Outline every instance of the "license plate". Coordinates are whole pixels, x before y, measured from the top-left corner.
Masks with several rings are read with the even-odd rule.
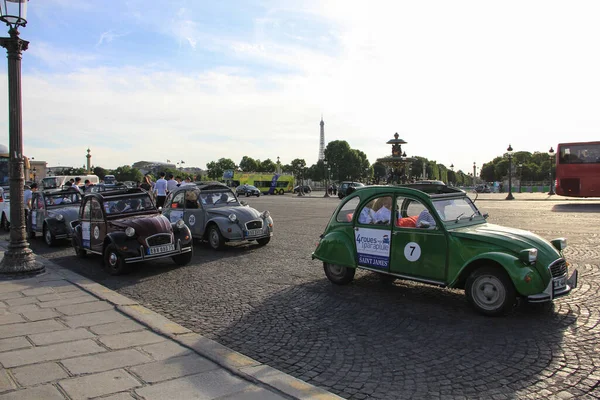
[[[247,237],[260,236],[262,233],[262,229],[252,229],[247,231]]]
[[[561,277],[563,278],[558,278],[553,280],[553,288],[556,289],[561,289],[565,287],[566,287],[566,282],[567,278],[565,277]]]
[[[166,244],[168,245],[153,246],[148,249],[148,253],[149,255],[153,255],[167,252],[174,251],[175,249],[175,245],[173,244]]]

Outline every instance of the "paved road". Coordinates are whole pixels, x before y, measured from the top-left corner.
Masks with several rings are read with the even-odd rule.
[[[463,292],[404,282],[385,287],[369,272],[358,273],[353,284],[343,287],[333,286],[326,280],[320,263],[310,257],[338,199],[300,198],[288,195],[249,199],[250,204],[260,210],[268,208],[274,215],[276,235],[265,248],[249,245],[228,246],[223,252],[214,252],[205,246],[197,245],[192,265],[178,268],[168,262],[148,263],[126,277],[111,277],[102,272],[100,257],[77,260],[69,247],[47,249],[41,240],[34,240],[34,250],[58,263],[99,282],[131,298],[189,328],[249,356],[349,399],[461,398],[564,398],[577,397],[600,398],[600,303],[598,299],[600,201],[508,201],[489,199],[476,202],[482,210],[490,213],[490,222],[531,230],[547,238],[568,236],[567,258],[580,270],[580,288],[569,297],[558,300],[551,306],[524,306],[506,318],[486,318],[474,313],[466,302]]]

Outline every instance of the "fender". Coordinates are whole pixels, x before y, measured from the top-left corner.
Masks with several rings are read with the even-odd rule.
[[[59,221],[55,218],[46,218],[43,223],[47,226],[50,231],[56,235],[61,235],[65,234],[70,235],[71,232],[66,223],[64,220],[60,221]]]
[[[312,259],[316,258],[324,262],[332,263],[349,267],[356,268],[356,255],[354,249],[354,238],[350,237],[342,231],[333,231],[322,237],[316,249],[312,255]]]
[[[492,260],[501,266],[507,274],[513,283],[517,292],[521,295],[526,296],[541,293],[547,286],[533,266],[527,265],[513,255],[499,252],[488,252],[476,256],[466,261],[458,273],[450,283],[448,287],[457,287],[462,282],[466,280],[476,264],[485,264]],[[526,282],[526,277],[531,280]]]
[[[187,224],[182,228],[177,228],[176,223],[171,224],[173,232],[175,244],[177,240],[181,240],[181,244],[184,245],[190,244],[192,241],[192,234]]]

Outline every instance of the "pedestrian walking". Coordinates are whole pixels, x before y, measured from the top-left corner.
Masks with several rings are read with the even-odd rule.
[[[165,178],[165,173],[161,171],[160,177],[155,183],[153,192],[156,194],[156,207],[163,207],[166,198],[167,192],[167,181]]]

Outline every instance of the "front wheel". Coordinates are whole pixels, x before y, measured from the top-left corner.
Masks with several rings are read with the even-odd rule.
[[[349,283],[353,280],[356,270],[357,269],[334,264],[324,263],[324,270],[327,277],[332,283],[340,285],[344,285]]]
[[[489,316],[498,316],[503,315],[512,310],[516,304],[517,298],[516,291],[512,282],[504,270],[498,267],[482,267],[473,271],[467,280],[465,290],[468,301],[479,313]]]
[[[74,248],[76,256],[80,258],[82,258],[86,257],[87,253],[87,251],[81,247],[80,247],[76,238],[74,237],[72,237],[72,247]]]
[[[280,195],[284,195],[284,190],[282,189],[280,189],[278,194]]]
[[[104,252],[104,267],[107,272],[112,275],[120,275],[126,273],[129,269],[123,258],[118,251],[117,247],[113,244],[109,244],[106,248]]]
[[[266,245],[270,242],[271,238],[270,235],[269,237],[258,239],[257,238],[257,242],[260,246],[264,246]]]
[[[55,242],[55,238],[54,235],[47,225],[43,231],[44,239],[47,245],[50,247],[54,246]]]
[[[225,241],[219,229],[216,225],[211,225],[208,232],[208,241],[211,248],[215,250],[219,250],[223,248],[225,244]]]
[[[172,259],[178,266],[184,266],[188,264],[191,260],[193,256],[193,250],[191,250],[191,251],[177,255],[173,256]]]

